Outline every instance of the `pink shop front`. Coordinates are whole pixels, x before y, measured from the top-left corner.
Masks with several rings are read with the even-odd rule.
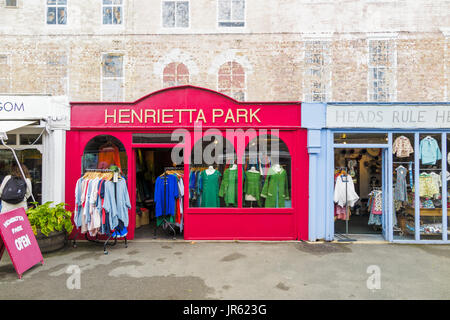
[[[106,238],[114,228],[119,239],[126,226],[127,239],[160,238],[169,237],[190,240],[308,240],[308,155],[306,147],[306,130],[301,129],[301,102],[239,102],[212,90],[190,86],[181,86],[154,92],[134,102],[75,102],[71,103],[71,129],[67,134],[65,199],[74,213],[75,232],[83,232],[77,237]]]

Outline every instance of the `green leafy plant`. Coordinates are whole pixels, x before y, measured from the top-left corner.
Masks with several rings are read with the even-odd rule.
[[[29,208],[27,211],[28,218],[32,227],[34,233],[36,236],[39,229],[43,235],[47,236],[54,231],[61,231],[64,229],[69,233],[71,233],[73,226],[71,221],[71,217],[72,213],[65,209],[66,203],[60,203],[53,207],[51,207],[52,201],[49,201],[41,205],[40,206],[37,202],[33,202],[34,206],[33,208]]]

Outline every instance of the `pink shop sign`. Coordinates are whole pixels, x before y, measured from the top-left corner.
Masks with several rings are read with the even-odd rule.
[[[38,263],[44,263],[42,255],[24,208],[20,208],[0,214],[0,260],[5,248],[8,252],[14,267],[20,279],[21,279],[23,273]]]

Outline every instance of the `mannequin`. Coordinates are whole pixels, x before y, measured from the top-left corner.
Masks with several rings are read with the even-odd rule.
[[[256,170],[255,166],[253,166],[249,169],[251,170],[248,170],[249,172],[258,173],[260,172]]]
[[[232,164],[232,166],[228,169],[232,170],[236,170],[237,169],[237,165],[236,164]]]
[[[260,172],[256,170],[256,166],[251,166],[250,170],[247,170],[246,175],[246,179],[244,183],[244,187],[245,199],[246,201],[250,202],[250,207],[259,206],[260,206],[260,198],[259,200],[261,190],[260,187]]]
[[[209,166],[208,169],[205,170],[206,174],[209,175],[213,174],[215,171],[214,167],[213,166]]]

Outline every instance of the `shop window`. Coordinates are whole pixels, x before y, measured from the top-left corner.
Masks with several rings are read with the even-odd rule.
[[[393,155],[393,199],[394,203],[393,218],[393,235],[394,239],[405,239],[414,240],[414,217],[415,213],[414,202],[414,191],[415,149],[414,151],[415,141],[414,133],[402,133],[400,134],[393,134],[393,143],[392,147]]]
[[[67,0],[47,0],[47,24],[52,25],[66,25],[67,23]]]
[[[337,144],[388,144],[388,137],[387,133],[334,133],[334,143]]]
[[[0,54],[0,93],[9,93],[11,90],[11,66],[9,60],[9,56],[5,54]]]
[[[133,135],[133,143],[146,143],[153,144],[151,143],[171,144],[175,144],[180,142],[181,140],[181,136],[180,139],[173,139],[172,134],[170,133],[154,133],[150,134],[142,133],[136,133],[134,134]]]
[[[51,54],[47,59],[47,66],[45,74],[46,78],[45,81],[46,89],[46,93],[53,95],[66,95],[68,92],[68,76],[67,72],[68,68],[68,64],[67,55],[64,53],[59,53],[55,54]]]
[[[189,71],[187,67],[182,63],[176,63],[174,62],[169,64],[164,68],[163,75],[163,86],[166,87],[185,85],[189,84]]]
[[[124,58],[122,54],[103,54],[102,59],[102,101],[123,101],[124,97],[124,81],[123,60]]]
[[[319,102],[328,101],[331,99],[330,94],[331,80],[330,45],[330,41],[305,41],[305,62],[304,85],[304,101],[311,102]]]
[[[396,101],[396,96],[395,80],[396,72],[396,57],[395,46],[391,40],[369,40],[369,59],[368,68],[369,76],[369,101],[378,101],[382,102],[389,101]]]
[[[419,151],[420,165],[419,187],[420,211],[420,224],[418,232],[420,232],[420,239],[435,240],[442,240],[442,158],[443,156],[441,152],[442,148],[442,134],[419,134],[420,147]]]
[[[123,0],[103,0],[102,6],[103,22],[104,25],[120,25],[122,24],[123,16]]]
[[[7,145],[16,145],[17,143],[17,135],[15,134],[7,134],[8,138],[8,140],[6,142]]]
[[[282,140],[275,136],[271,135],[262,135],[250,141],[246,148],[243,169],[243,206],[249,208],[263,207],[268,208],[291,208],[291,156],[288,147]]]
[[[218,0],[218,27],[245,27],[245,0]]]
[[[189,182],[189,207],[196,207],[209,208],[218,207],[237,207],[237,187],[238,173],[236,161],[236,154],[233,145],[226,139],[220,135],[208,135],[197,141],[193,148],[191,156]]]
[[[38,203],[42,203],[42,154],[38,150],[34,149],[28,149],[24,150],[15,150],[18,159],[21,164],[25,166],[29,173],[31,177],[32,188],[32,192],[35,199]],[[16,162],[13,153],[9,150],[4,149],[0,149],[0,181],[5,176],[11,174],[11,168],[12,164]],[[31,196],[28,200],[30,205],[30,203],[32,200]]]
[[[105,170],[110,169],[114,169],[116,165],[124,175],[127,176],[127,164],[128,164],[126,151],[122,143],[115,137],[108,135],[99,135],[89,141],[84,150],[82,161],[82,170],[83,174],[86,170],[101,169]]]
[[[224,63],[219,69],[218,74],[218,91],[235,99],[239,101],[245,101],[245,72],[243,67],[238,63],[234,61]]]
[[[189,28],[189,1],[162,1],[162,20],[164,28]]]

